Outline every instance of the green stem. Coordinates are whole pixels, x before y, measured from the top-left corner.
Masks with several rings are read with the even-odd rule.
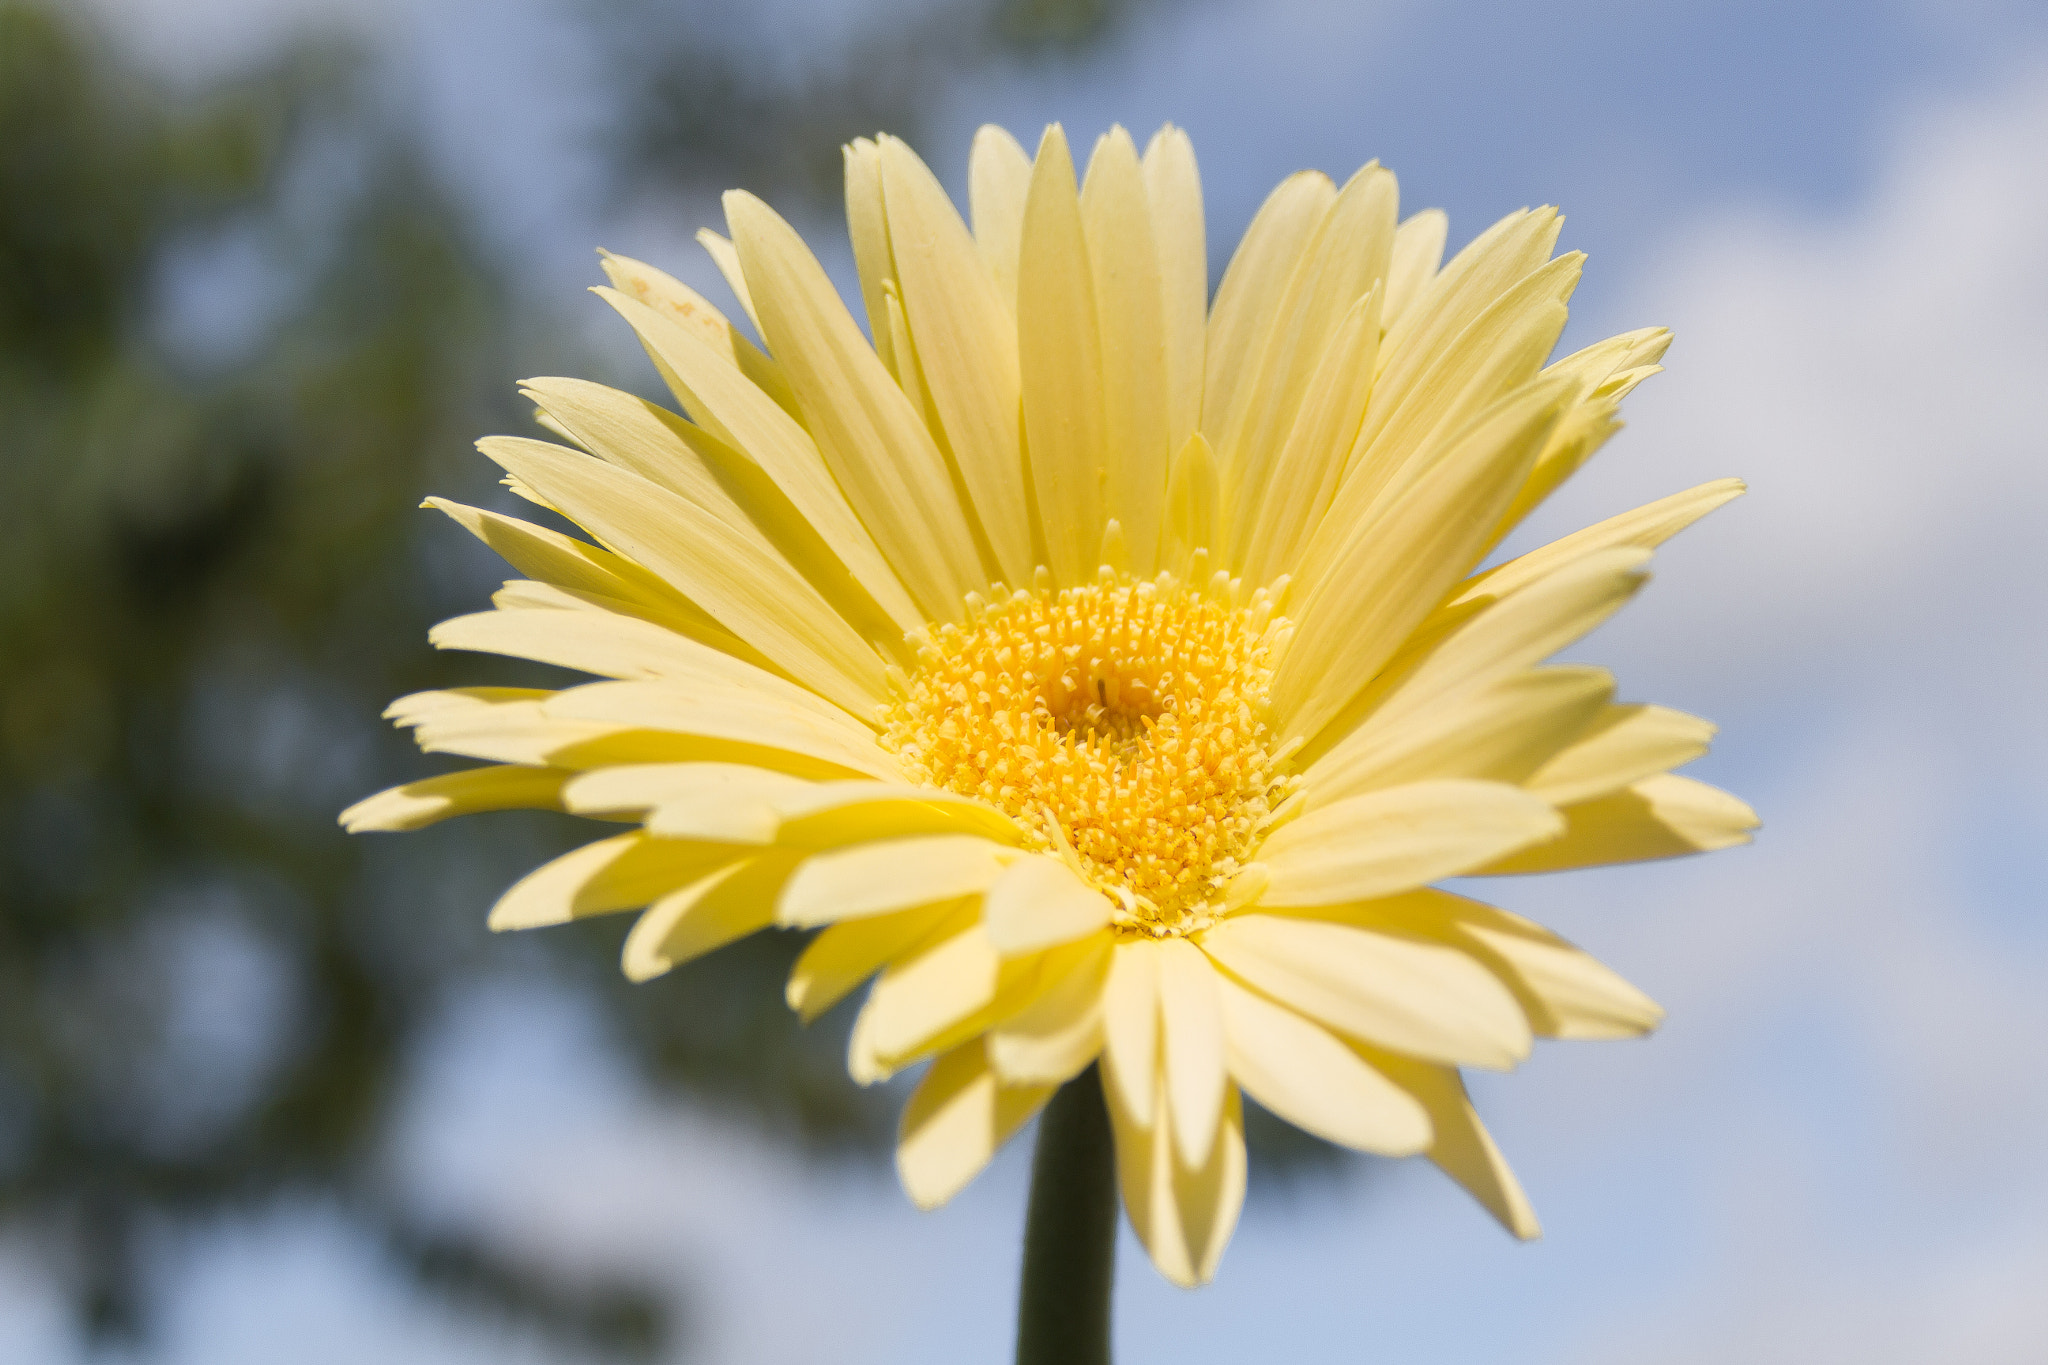
[[[1028,1208],[1017,1330],[1016,1365],[1109,1365],[1111,1305],[1118,1203],[1113,1139],[1096,1066],[1092,1066],[1053,1095],[1040,1120]]]

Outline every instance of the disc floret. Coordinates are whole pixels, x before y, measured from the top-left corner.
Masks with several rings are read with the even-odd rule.
[[[1193,933],[1213,922],[1226,891],[1294,782],[1266,719],[1273,657],[1284,626],[1264,589],[1237,603],[1227,580],[1196,588],[1169,574],[1138,580],[1105,569],[1096,582],[1070,588],[1003,589],[970,599],[966,623],[941,625],[918,644],[918,666],[885,718],[884,740],[921,782],[988,801],[1021,822],[1034,846],[1058,853],[1117,902],[1123,930],[1160,936]]]

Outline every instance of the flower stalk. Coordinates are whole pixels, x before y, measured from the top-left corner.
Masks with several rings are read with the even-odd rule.
[[[1097,1066],[1093,1065],[1054,1094],[1040,1119],[1028,1206],[1017,1328],[1016,1365],[1109,1365],[1117,1202],[1114,1145]]]

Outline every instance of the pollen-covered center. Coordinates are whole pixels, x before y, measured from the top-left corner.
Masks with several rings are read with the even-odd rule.
[[[1193,932],[1212,921],[1223,892],[1290,783],[1265,720],[1276,622],[1262,592],[1241,606],[1163,574],[1152,580],[1118,579],[1106,573],[1097,584],[1057,591],[998,591],[993,606],[971,597],[968,623],[942,626],[919,651],[919,666],[886,719],[885,741],[923,782],[987,800],[1024,824],[1039,847],[1059,853],[1120,904],[1119,923],[1159,935]]]

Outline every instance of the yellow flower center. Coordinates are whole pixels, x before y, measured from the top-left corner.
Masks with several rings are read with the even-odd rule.
[[[1105,572],[1098,583],[1057,591],[996,590],[994,606],[971,596],[966,626],[943,625],[919,650],[919,667],[886,717],[884,739],[922,782],[993,803],[1025,826],[1035,846],[1059,854],[1118,903],[1118,923],[1131,933],[1186,934],[1207,926],[1219,911],[1224,892],[1292,782],[1265,719],[1277,621],[1263,590],[1244,605],[1232,605],[1226,590],[1202,591],[1171,577],[1134,581]]]

